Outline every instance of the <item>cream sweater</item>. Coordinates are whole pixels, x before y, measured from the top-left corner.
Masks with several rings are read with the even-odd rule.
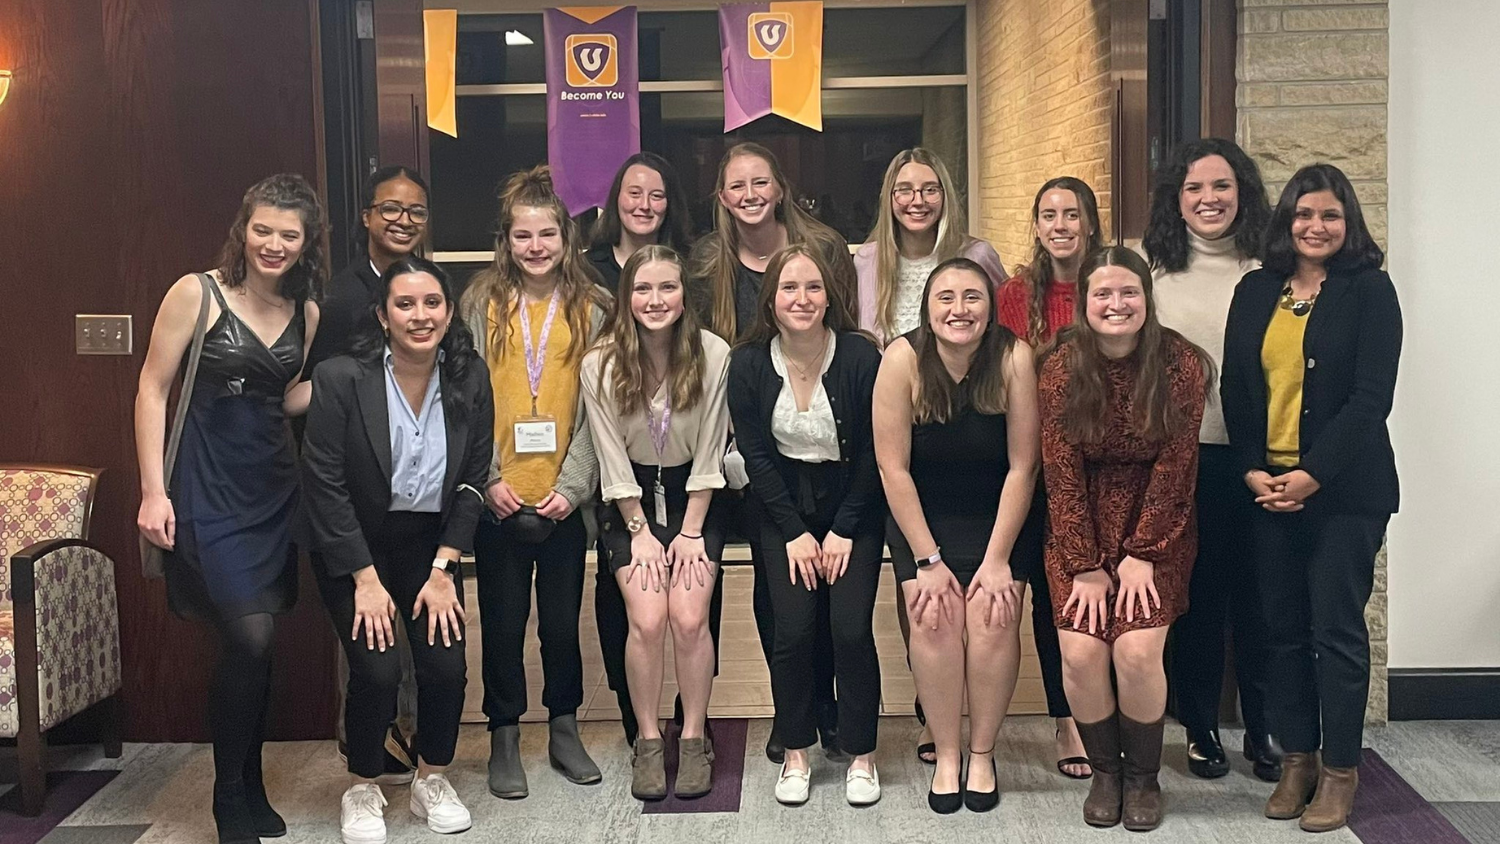
[[[1190,251],[1187,269],[1173,273],[1158,270],[1154,275],[1154,295],[1160,323],[1179,332],[1211,355],[1217,368],[1222,369],[1224,334],[1228,311],[1235,288],[1244,275],[1260,266],[1257,260],[1244,257],[1237,250],[1232,235],[1210,241],[1188,230]],[[1200,443],[1229,444],[1217,388],[1208,392],[1200,433]]]

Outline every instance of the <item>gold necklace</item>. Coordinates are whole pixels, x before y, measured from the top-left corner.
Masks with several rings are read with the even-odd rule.
[[[1315,292],[1307,299],[1298,299],[1294,298],[1291,285],[1287,284],[1284,288],[1278,304],[1283,309],[1291,311],[1294,316],[1299,317],[1306,316],[1312,309],[1320,292]]]

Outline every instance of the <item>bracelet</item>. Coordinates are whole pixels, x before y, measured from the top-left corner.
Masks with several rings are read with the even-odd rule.
[[[692,540],[700,540],[703,538],[702,534],[692,535],[685,533],[679,533],[679,537],[686,538]]]

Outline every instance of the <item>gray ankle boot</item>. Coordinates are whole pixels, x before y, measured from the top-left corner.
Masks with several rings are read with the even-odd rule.
[[[527,797],[529,793],[525,772],[521,760],[519,744],[520,738],[518,725],[496,727],[490,734],[490,757],[488,765],[488,784],[490,792],[495,796],[506,799],[518,799]]]
[[[580,739],[575,715],[569,714],[552,719],[549,723],[549,759],[551,766],[561,772],[573,784],[591,784],[600,782],[602,778],[601,772],[587,753]]]

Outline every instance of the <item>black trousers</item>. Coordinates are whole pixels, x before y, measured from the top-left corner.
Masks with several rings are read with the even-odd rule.
[[[393,512],[388,514],[379,535],[368,538],[377,574],[398,610],[398,624],[404,624],[413,662],[422,721],[414,743],[420,758],[435,766],[449,765],[453,758],[463,706],[467,677],[464,641],[444,645],[440,631],[433,644],[428,645],[428,616],[411,616],[419,592],[431,575],[433,558],[439,545],[440,514]],[[385,772],[385,734],[396,713],[398,691],[403,672],[398,648],[389,647],[384,651],[368,649],[363,629],[356,640],[350,637],[354,619],[354,580],[350,576],[328,577],[320,561],[315,563],[318,585],[349,666],[344,716],[349,771],[359,777],[374,778]],[[465,602],[462,574],[457,566],[450,568],[460,602]]]
[[[1042,559],[1047,516],[1045,494],[1042,481],[1038,478],[1030,510],[1012,553],[1012,572],[1020,575],[1018,568],[1024,569],[1024,578],[1030,585],[1033,633],[1049,714],[1053,719],[1072,717],[1063,684],[1060,647],[1057,630],[1054,623],[1050,589]],[[1027,564],[1016,566],[1020,560],[1027,560]],[[898,590],[898,601],[904,602]],[[1023,541],[1031,544],[1021,548]]]
[[[880,671],[873,630],[873,614],[881,567],[883,544],[883,519],[871,519],[868,528],[852,538],[853,549],[845,574],[832,584],[820,581],[815,591],[791,582],[785,540],[770,519],[760,519],[760,541],[764,563],[762,567],[774,613],[774,648],[770,665],[777,732],[785,748],[807,748],[818,741],[820,700],[817,695],[820,628],[828,630],[837,688],[838,743],[844,752],[854,756],[875,751],[880,694]],[[832,464],[804,464],[814,489],[820,491],[814,511],[802,515],[814,539],[823,541],[842,498],[836,490],[828,489],[822,481],[832,473],[821,468]]]
[[[588,536],[580,513],[576,511],[557,524],[545,541],[535,544],[518,541],[506,524],[482,519],[474,540],[483,644],[484,711],[491,729],[517,724],[528,707],[523,655],[534,578],[544,680],[543,703],[552,718],[575,714],[583,701],[582,665],[578,632]]]
[[[1364,611],[1373,587],[1374,564],[1390,516],[1321,512],[1314,494],[1305,510],[1295,513],[1270,513],[1260,509],[1252,521],[1256,549],[1259,592],[1270,635],[1267,662],[1267,724],[1288,752],[1310,752],[1322,748],[1325,765],[1350,768],[1359,764],[1370,673],[1370,647]]]
[[[1266,732],[1265,691],[1266,631],[1259,600],[1255,596],[1255,557],[1252,547],[1251,523],[1259,509],[1246,486],[1229,445],[1202,444],[1200,450],[1197,492],[1198,552],[1189,585],[1189,610],[1176,621],[1171,632],[1171,680],[1177,718],[1191,732],[1203,732],[1217,727],[1224,668],[1226,628],[1230,633],[1243,719],[1248,732],[1261,736]]]

